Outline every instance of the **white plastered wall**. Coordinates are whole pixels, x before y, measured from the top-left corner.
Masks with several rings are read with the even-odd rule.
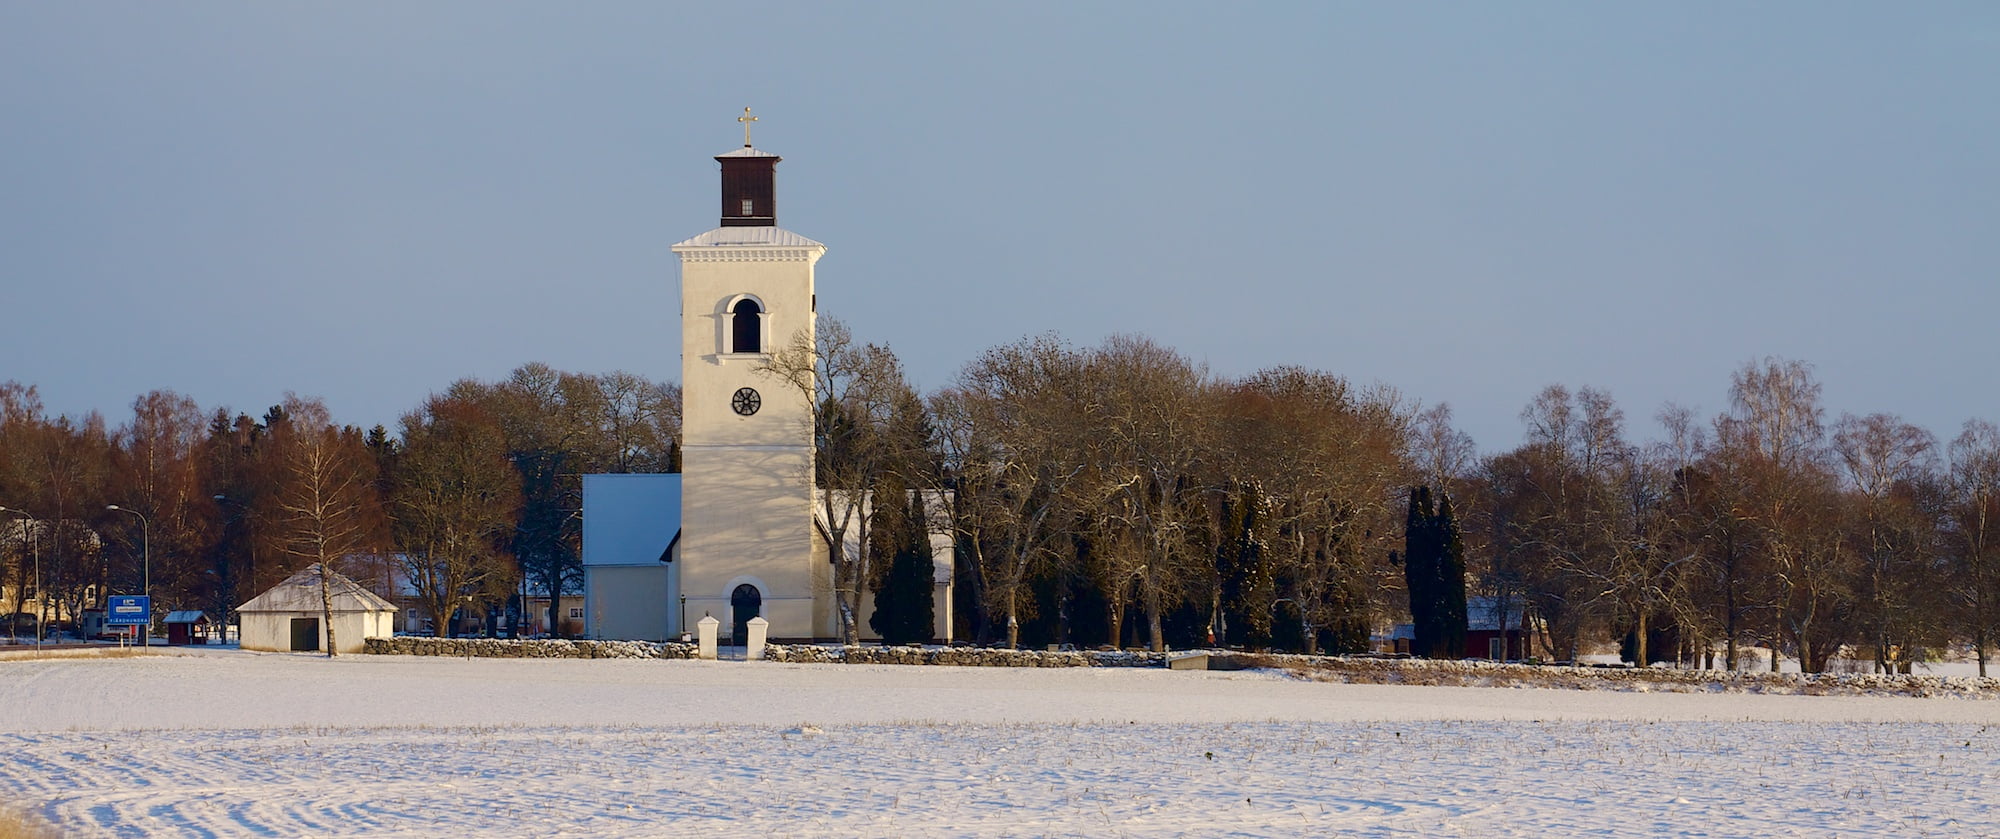
[[[686,596],[690,622],[707,613],[725,621],[730,613],[729,599],[737,578],[754,578],[763,597],[762,613],[773,639],[816,638],[811,506],[811,406],[808,394],[762,371],[773,351],[790,345],[796,335],[811,343],[813,324],[813,266],[823,248],[807,247],[692,248],[682,251],[683,490],[680,589]],[[732,303],[750,294],[763,304],[763,354],[723,353]],[[732,410],[732,396],[743,387],[756,389],[762,400],[757,413],[745,417]]]
[[[324,616],[319,612],[256,612],[240,614],[240,647],[245,650],[285,652],[291,650],[291,621],[295,618],[319,620]],[[357,653],[363,651],[367,637],[389,637],[393,635],[394,611],[367,612],[334,612],[334,627],[340,653]],[[327,646],[325,626],[321,621],[319,645],[322,651]]]

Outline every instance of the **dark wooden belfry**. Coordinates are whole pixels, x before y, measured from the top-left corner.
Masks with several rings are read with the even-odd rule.
[[[781,158],[776,155],[764,154],[746,146],[741,151],[716,157],[722,166],[721,183],[722,208],[720,226],[775,226],[774,169]]]

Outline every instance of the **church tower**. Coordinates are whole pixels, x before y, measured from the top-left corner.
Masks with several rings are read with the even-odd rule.
[[[825,610],[823,592],[829,585],[823,559],[815,563],[812,505],[813,469],[812,408],[809,396],[784,380],[760,372],[776,352],[801,338],[811,347],[815,324],[814,267],[826,246],[776,226],[774,176],[779,157],[750,145],[748,108],[744,111],[744,147],[720,155],[722,211],[718,227],[672,247],[681,260],[682,310],[683,474],[677,590],[684,599],[685,633],[706,614],[721,620],[724,642],[751,617],[764,617],[773,640],[815,638]]]

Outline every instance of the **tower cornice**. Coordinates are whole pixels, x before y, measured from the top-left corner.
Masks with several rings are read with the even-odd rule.
[[[685,262],[816,262],[826,251],[826,245],[786,230],[774,227],[720,227],[674,245],[671,249]]]

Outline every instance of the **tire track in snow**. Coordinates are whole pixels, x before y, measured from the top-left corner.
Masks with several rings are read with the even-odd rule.
[[[688,728],[350,729],[18,735],[8,741],[19,759],[0,762],[0,785],[41,796],[43,814],[78,836],[186,836],[655,835],[751,831],[786,835],[915,834],[990,836],[1030,833],[1305,835],[1350,831],[1382,836],[1649,836],[1696,829],[1752,837],[1828,831],[1954,836],[2000,817],[1990,779],[1999,763],[1991,734],[1963,725],[1625,723],[1529,724],[1405,722],[1122,725],[832,726],[812,737],[757,726]]]

